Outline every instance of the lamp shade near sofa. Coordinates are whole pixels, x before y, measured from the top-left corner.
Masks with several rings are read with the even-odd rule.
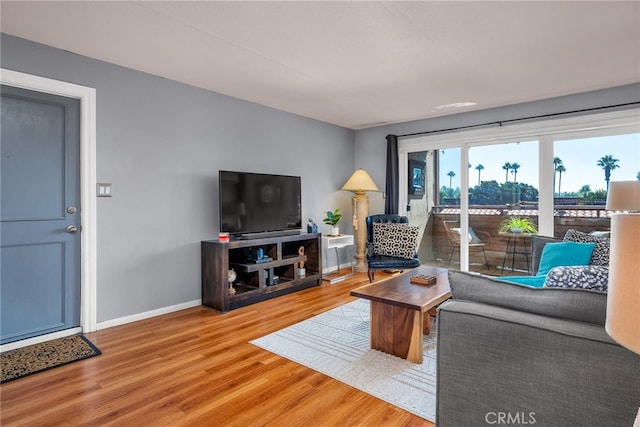
[[[606,206],[607,210],[613,211],[611,219],[611,246],[609,276],[606,323],[605,328],[608,334],[620,344],[640,355],[640,181],[616,181],[610,182]]]

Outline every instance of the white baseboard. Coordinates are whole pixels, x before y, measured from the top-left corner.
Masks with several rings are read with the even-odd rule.
[[[202,304],[202,299],[192,301],[153,310],[106,321],[97,323],[97,330],[99,330],[117,326],[129,323],[154,317],[170,313],[181,310],[198,306]]]

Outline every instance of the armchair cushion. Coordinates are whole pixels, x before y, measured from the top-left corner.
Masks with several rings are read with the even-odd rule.
[[[405,259],[413,259],[416,253],[417,247],[418,227],[409,225],[405,223],[373,223],[373,238],[374,254],[392,257],[397,257]]]
[[[469,227],[468,230],[468,242],[471,244],[480,244],[484,242],[477,236],[477,235],[473,229],[473,228]],[[459,236],[461,235],[461,232],[459,227],[454,227],[456,228],[451,228],[451,231],[455,233]]]
[[[407,259],[389,256],[379,255],[374,255],[367,258],[368,265],[369,269],[380,269],[401,270],[414,268],[420,266],[420,260],[416,257],[411,259]]]

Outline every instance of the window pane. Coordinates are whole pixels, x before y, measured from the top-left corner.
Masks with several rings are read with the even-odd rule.
[[[557,141],[554,145],[554,235],[562,238],[568,229],[575,229],[583,232],[608,231],[610,227],[610,220],[605,209],[608,181],[640,180],[640,134],[628,134]]]
[[[460,147],[430,151],[426,157],[426,179],[428,192],[432,193],[428,203],[422,203],[429,213],[420,250],[420,258],[422,264],[446,268],[450,266],[454,268],[460,268],[459,261],[459,239],[447,232],[447,228],[459,228],[460,212],[459,206],[460,202]],[[413,212],[415,207],[421,205],[410,199],[411,210],[410,217],[417,217],[417,213]]]
[[[530,235],[537,232],[538,216],[538,141],[527,141],[495,145],[472,147],[469,151],[469,219],[471,239],[469,248],[470,260],[470,270],[490,274],[527,275],[529,271],[530,257]]]
[[[441,205],[460,205],[460,148],[450,148],[445,150],[443,149],[438,151],[439,165],[439,193]]]
[[[410,225],[419,227],[418,244],[419,242],[418,252],[422,265],[431,258],[432,248],[430,243],[432,239],[430,232],[429,220],[431,210],[434,204],[434,179],[435,181],[433,156],[431,151],[423,151],[419,152],[409,153],[407,167],[408,173],[407,206],[408,204],[407,216]]]

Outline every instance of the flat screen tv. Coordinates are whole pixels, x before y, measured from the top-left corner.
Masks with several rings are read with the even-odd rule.
[[[301,178],[297,176],[278,175],[219,170],[219,189],[220,231],[229,233],[234,236],[250,237],[250,234],[262,233],[287,234],[300,231],[302,219],[301,204]]]

